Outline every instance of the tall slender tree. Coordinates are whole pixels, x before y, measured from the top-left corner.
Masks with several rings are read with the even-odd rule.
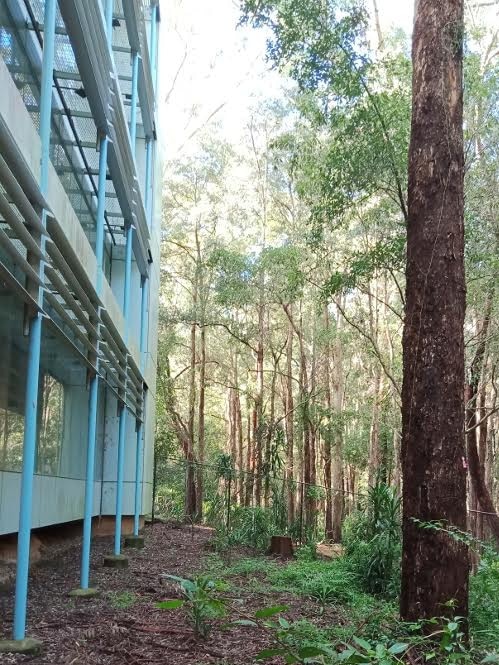
[[[443,520],[448,526],[466,529],[466,476],[464,424],[464,347],[463,330],[465,307],[464,244],[464,178],[462,70],[463,62],[463,0],[416,0],[412,51],[413,65],[412,117],[409,162],[406,309],[403,339],[402,440],[403,494],[403,542],[401,614],[405,620],[443,615],[451,599],[458,605],[450,611],[467,616],[469,562],[467,548],[444,531],[421,528],[419,521]]]

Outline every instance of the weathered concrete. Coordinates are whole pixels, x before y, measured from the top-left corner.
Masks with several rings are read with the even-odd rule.
[[[42,648],[42,642],[32,638],[26,638],[22,640],[0,640],[0,653],[7,653],[31,655],[35,655],[39,654]]]
[[[128,558],[121,554],[119,555],[108,555],[104,557],[104,566],[117,569],[121,569],[128,568]]]
[[[77,588],[69,592],[69,596],[73,598],[89,599],[90,598],[96,597],[100,595],[100,591],[95,588],[89,588],[85,589],[81,588]]]
[[[145,541],[144,537],[139,535],[140,536],[127,536],[124,541],[125,547],[141,549],[145,546]]]

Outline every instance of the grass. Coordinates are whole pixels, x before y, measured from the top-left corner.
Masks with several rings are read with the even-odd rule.
[[[309,620],[297,622],[293,625],[293,635],[302,644],[326,642],[336,648],[358,638],[374,643],[391,643],[407,636],[407,627],[398,620],[398,605],[396,599],[392,601],[365,593],[360,582],[352,571],[347,555],[330,561],[301,559],[287,564],[278,563],[264,556],[255,556],[238,560],[229,565],[216,554],[210,554],[204,559],[205,573],[222,579],[235,590],[260,591],[291,594],[306,597],[317,603],[319,612],[327,607],[333,607],[337,620],[329,625],[319,627]],[[489,561],[484,560],[479,570],[471,579],[470,614],[471,651],[467,656],[469,662],[478,662],[488,653],[493,652],[499,642],[499,562],[496,558]],[[233,578],[245,577],[243,585]]]

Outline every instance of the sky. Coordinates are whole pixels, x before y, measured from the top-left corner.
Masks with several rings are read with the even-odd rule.
[[[277,72],[270,70],[265,58],[266,35],[264,31],[245,27],[237,27],[239,12],[237,0],[169,0],[161,4],[160,63],[160,81],[158,107],[162,130],[161,138],[167,159],[187,154],[195,148],[195,139],[207,124],[217,122],[221,132],[228,140],[235,142],[244,131],[252,109],[260,100],[278,97],[285,82]],[[409,33],[412,26],[413,0],[377,0],[383,31],[398,26]]]

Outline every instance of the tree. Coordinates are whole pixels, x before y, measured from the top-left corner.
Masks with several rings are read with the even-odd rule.
[[[464,429],[464,342],[463,331],[465,308],[464,243],[464,161],[463,138],[463,0],[419,0],[416,5],[413,39],[413,99],[409,161],[406,307],[403,340],[402,438],[403,500],[403,539],[401,615],[406,620],[439,616],[448,611],[467,617],[469,561],[466,546],[443,531],[422,528],[419,522],[442,520],[451,527],[466,529],[466,473]],[[455,601],[456,607],[446,611],[446,602]]]

